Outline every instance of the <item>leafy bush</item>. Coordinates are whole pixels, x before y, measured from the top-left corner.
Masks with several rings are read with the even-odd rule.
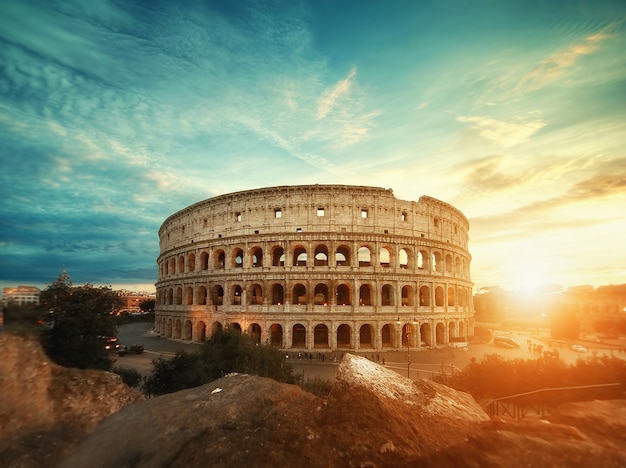
[[[222,377],[227,374],[233,372],[255,375],[272,378],[280,382],[291,383],[296,383],[297,379],[293,373],[290,365],[286,363],[283,353],[270,346],[257,344],[250,336],[242,334],[237,331],[228,330],[215,333],[209,340],[204,343],[199,352],[190,353],[182,351],[177,353],[172,359],[166,359],[160,358],[153,361],[154,369],[151,375],[144,381],[143,390],[146,395],[151,396],[174,392],[184,389],[199,386]]]
[[[120,376],[123,382],[130,387],[138,387],[140,384],[142,379],[141,376],[137,370],[129,368],[124,368],[116,367],[111,370]]]

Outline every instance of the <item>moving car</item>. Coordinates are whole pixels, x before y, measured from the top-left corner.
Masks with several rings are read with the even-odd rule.
[[[573,344],[571,347],[571,349],[577,352],[582,353],[583,353],[587,352],[587,350],[584,346],[577,344]]]
[[[494,343],[495,345],[500,347],[512,349],[513,348],[518,348],[521,346],[515,340],[509,337],[501,336],[498,336],[494,337]]]
[[[117,355],[122,356],[129,354],[140,354],[144,352],[144,346],[142,345],[124,345],[117,350]]]

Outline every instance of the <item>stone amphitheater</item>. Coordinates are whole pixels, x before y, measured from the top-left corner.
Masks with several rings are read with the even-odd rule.
[[[306,185],[261,188],[217,196],[189,206],[168,217],[159,229],[160,247],[155,315],[155,332],[175,340],[203,341],[218,329],[234,328],[250,335],[258,342],[293,351],[374,350],[378,351],[462,344],[473,332],[473,309],[468,242],[469,223],[465,216],[451,205],[427,196],[411,201],[396,199],[391,189],[365,186],[331,185]]]

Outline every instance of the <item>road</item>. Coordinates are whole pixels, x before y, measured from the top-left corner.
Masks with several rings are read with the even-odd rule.
[[[547,342],[548,337],[516,333],[510,334],[522,347],[514,349],[499,348],[492,344],[470,344],[466,349],[454,349],[446,347],[426,350],[405,349],[381,352],[359,352],[355,353],[380,363],[404,376],[409,376],[414,379],[431,377],[435,373],[443,373],[457,372],[465,367],[474,359],[479,362],[488,354],[498,354],[507,359],[535,359],[540,355],[532,350],[532,344],[542,345],[544,350],[548,350]],[[170,357],[182,350],[193,352],[198,350],[201,344],[169,340],[152,333],[153,323],[137,323],[120,326],[118,330],[119,343],[127,345],[144,344],[144,354],[118,357],[115,366],[135,369],[143,376],[150,375],[153,367],[152,361],[160,357]],[[336,363],[331,358],[331,353],[325,354],[324,361],[318,360],[318,353],[313,353],[313,359],[305,359],[303,352],[299,360],[297,352],[289,352],[289,361],[295,373],[302,375],[306,378],[334,379],[342,352],[335,352]],[[556,349],[563,360],[568,364],[574,364],[578,358],[589,356],[592,352],[583,354],[572,351],[568,344]],[[599,355],[612,354],[610,350],[600,348],[594,351]],[[626,352],[613,351],[613,356],[626,358]]]

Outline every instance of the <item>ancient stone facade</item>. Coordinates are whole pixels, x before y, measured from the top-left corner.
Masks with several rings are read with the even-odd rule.
[[[201,342],[219,328],[233,327],[251,335],[260,343],[269,343],[284,349],[302,351],[345,350],[380,350],[442,345],[463,341],[473,333],[473,310],[468,243],[469,222],[461,212],[449,204],[424,195],[417,202],[396,199],[391,189],[361,186],[331,185],[269,187],[222,195],[193,204],[167,218],[159,230],[160,239],[155,330],[168,338]]]

